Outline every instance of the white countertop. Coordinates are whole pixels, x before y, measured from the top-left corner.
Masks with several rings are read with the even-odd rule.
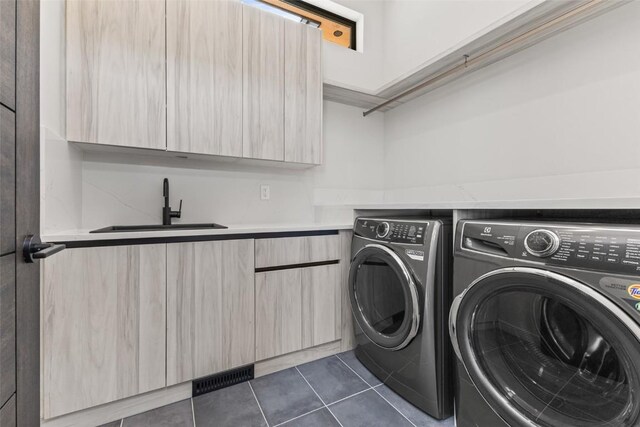
[[[356,210],[439,210],[494,209],[640,209],[640,198],[631,197],[629,198],[607,198],[585,199],[529,199],[521,200],[459,201],[417,202],[397,202],[363,203],[337,205],[326,204],[322,206],[348,208]]]
[[[84,241],[101,240],[135,239],[156,238],[227,235],[234,234],[248,234],[271,233],[315,231],[332,230],[348,230],[353,228],[353,223],[313,223],[309,224],[274,224],[252,225],[231,225],[226,229],[192,229],[130,232],[96,233],[91,234],[89,230],[73,230],[57,233],[43,234],[41,239],[46,242]]]
[[[466,209],[640,209],[640,198],[600,198],[596,199],[566,199],[540,200],[478,201],[410,202],[362,203],[335,205],[322,205],[326,207],[339,207],[343,209],[360,210],[443,210]],[[91,234],[89,230],[70,230],[52,233],[45,233],[41,236],[44,242],[132,239],[181,237],[215,235],[245,234],[316,231],[327,230],[347,230],[353,227],[353,222],[327,223],[275,224],[245,224],[231,225],[226,229],[176,230],[106,233],[99,233]]]

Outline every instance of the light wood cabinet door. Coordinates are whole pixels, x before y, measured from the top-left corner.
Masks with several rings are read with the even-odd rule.
[[[314,267],[289,269],[256,273],[256,360],[263,360],[337,340],[341,333],[341,298],[339,285],[340,275],[339,263]]]
[[[256,360],[262,360],[302,349],[302,289],[301,285],[302,275],[301,268],[268,272],[256,273]]]
[[[285,25],[285,111],[284,115],[285,157],[286,162],[317,164],[322,164],[322,112],[323,106],[322,89],[323,85],[321,56],[322,38],[322,31],[311,26],[286,20]]]
[[[302,303],[302,348],[307,348],[334,341],[341,337],[341,308],[340,269],[339,263],[301,269]]]
[[[159,149],[166,149],[165,66],[165,2],[160,0],[68,0],[66,4],[67,76],[67,139],[71,141]]]
[[[254,318],[254,248],[253,239],[173,244],[168,245],[167,332],[167,384],[172,385],[251,363],[255,361]]]
[[[271,13],[249,6],[243,6],[243,157],[284,161],[284,19]]]
[[[167,4],[167,148],[171,151],[242,157],[242,60],[242,7],[238,0],[171,0]]]
[[[341,258],[340,247],[340,238],[338,234],[330,234],[330,235],[295,237],[256,239],[256,268],[260,268],[291,265],[338,260]]]
[[[166,244],[68,249],[44,261],[43,316],[43,418],[49,418],[160,388],[165,386],[166,286]]]

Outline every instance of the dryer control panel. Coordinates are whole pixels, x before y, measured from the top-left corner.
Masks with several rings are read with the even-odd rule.
[[[425,240],[425,235],[430,222],[426,221],[391,219],[387,220],[383,219],[364,218],[360,218],[356,220],[354,228],[354,233],[359,236],[369,239],[392,243],[409,244],[423,245]]]
[[[553,265],[626,273],[637,275],[640,271],[640,227],[631,227],[616,225],[586,224],[494,222],[466,221],[460,223],[461,229],[460,249],[525,260],[535,261]]]

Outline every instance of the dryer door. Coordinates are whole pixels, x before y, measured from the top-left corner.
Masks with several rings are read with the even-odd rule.
[[[506,268],[491,272],[479,278],[455,299],[450,316],[450,329],[454,349],[476,387],[496,413],[513,426],[637,426],[640,422],[640,328],[633,318],[593,288],[560,274],[532,268]]]
[[[376,244],[370,244],[361,249],[354,258],[351,265],[349,281],[350,296],[353,315],[366,336],[375,344],[385,349],[398,350],[407,346],[416,335],[420,320],[418,292],[410,271],[400,258],[391,250],[384,246]]]

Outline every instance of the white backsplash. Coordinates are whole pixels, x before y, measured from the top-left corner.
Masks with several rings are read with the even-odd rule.
[[[82,221],[82,162],[83,154],[75,145],[69,144],[62,138],[49,129],[41,127],[41,189],[40,193],[41,201],[41,228],[44,232],[72,230],[78,228]]]
[[[313,185],[308,173],[304,171],[273,170],[235,165],[234,170],[208,170],[97,162],[95,158],[86,157],[83,166],[83,205],[82,228],[90,229],[112,224],[156,224],[162,221],[161,209],[163,205],[162,182],[165,177],[170,180],[170,204],[173,210],[177,210],[181,198],[183,202],[182,217],[174,222],[189,223],[214,222],[226,224],[269,223],[297,223],[313,221]],[[261,200],[259,189],[262,184],[270,185],[271,200]]]
[[[383,177],[381,170],[383,155],[384,118],[380,113],[363,119],[361,109],[325,101],[324,116],[324,165],[316,167],[293,168],[268,162],[249,162],[232,159],[185,159],[135,151],[116,152],[84,148],[76,144],[68,143],[46,128],[42,133],[50,136],[43,141],[42,210],[42,228],[46,234],[77,229],[91,229],[120,224],[156,224],[161,222],[162,182],[165,177],[170,180],[170,206],[176,211],[182,198],[183,204],[181,223],[217,222],[223,224],[300,224],[318,222],[351,222],[353,211],[339,206],[383,202]],[[260,200],[260,185],[270,185],[270,200]]]

